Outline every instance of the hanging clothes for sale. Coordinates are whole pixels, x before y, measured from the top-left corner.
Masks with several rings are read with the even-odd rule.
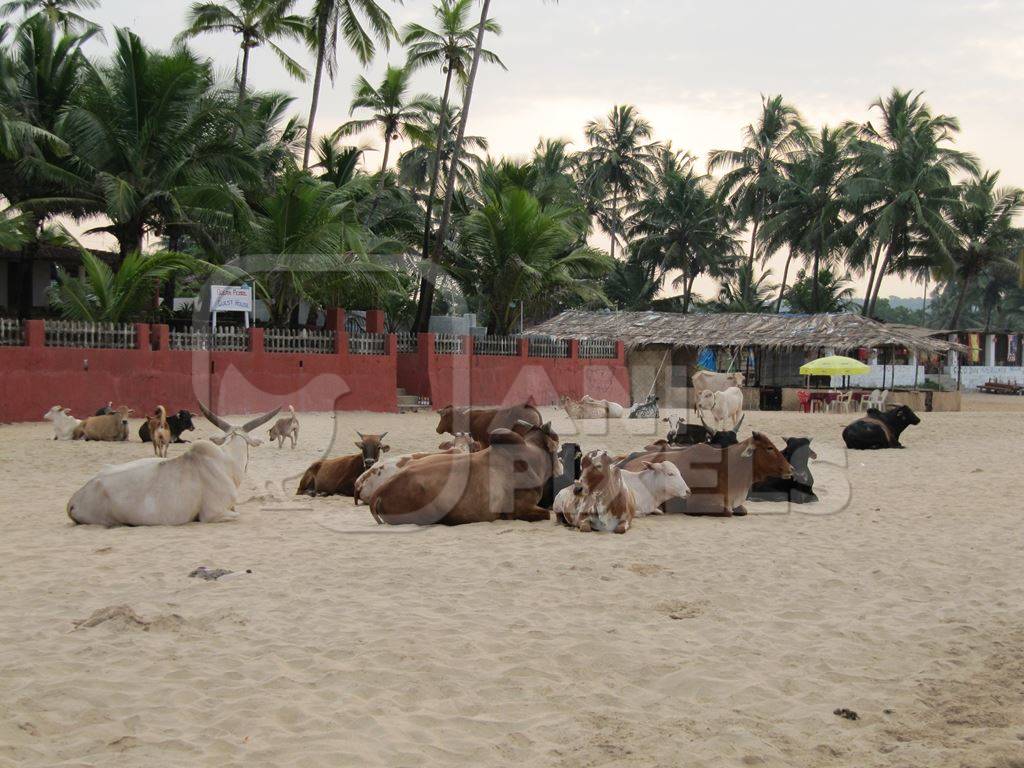
[[[970,363],[980,363],[981,359],[981,335],[977,333],[970,333],[968,335],[970,351],[969,356]]]
[[[1006,362],[1013,364],[1017,362],[1018,340],[1017,334],[1008,334],[1007,339],[1007,351]]]

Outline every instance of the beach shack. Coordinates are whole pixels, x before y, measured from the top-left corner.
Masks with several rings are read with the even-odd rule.
[[[686,408],[694,403],[690,376],[699,369],[744,372],[746,408],[798,409],[798,391],[808,386],[819,387],[850,386],[865,389],[941,389],[941,382],[929,380],[926,363],[933,358],[948,364],[966,353],[966,346],[942,331],[903,325],[886,324],[852,313],[816,314],[685,314],[653,311],[631,312],[569,310],[530,329],[529,333],[561,339],[609,338],[622,341],[627,354],[632,400],[641,403],[652,391],[664,407]],[[798,373],[802,364],[819,357],[835,354],[851,356],[871,366],[870,372],[844,379],[823,377],[809,382]],[[930,391],[927,397],[894,397],[893,402],[904,402],[924,408],[926,399],[936,409],[959,410],[959,397],[934,398]]]

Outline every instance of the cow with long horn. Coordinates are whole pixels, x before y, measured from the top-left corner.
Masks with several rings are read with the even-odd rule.
[[[207,419],[222,430],[222,434],[197,443],[184,453],[171,459],[153,458],[143,459],[103,469],[72,496],[67,506],[67,514],[76,523],[106,526],[179,525],[191,522],[221,522],[235,519],[238,515],[234,508],[239,487],[244,479],[249,459],[249,449],[263,442],[250,434],[277,415],[279,408],[236,427],[212,412],[201,403],[200,408]]]

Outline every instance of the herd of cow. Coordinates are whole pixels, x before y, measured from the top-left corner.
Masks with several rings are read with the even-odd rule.
[[[807,503],[817,501],[808,462],[816,457],[807,438],[788,438],[782,451],[759,431],[740,441],[738,434],[744,414],[727,413],[732,429],[715,429],[668,419],[669,435],[627,455],[613,456],[604,451],[581,452],[575,444],[560,445],[559,437],[531,404],[501,408],[441,408],[436,432],[453,436],[433,451],[390,457],[384,434],[358,434],[358,453],[314,462],[303,474],[296,493],[314,496],[345,495],[366,506],[379,524],[453,525],[500,520],[554,520],[581,530],[625,533],[636,517],[678,511],[698,515],[743,516],[747,499]],[[263,442],[252,433],[278,415],[279,408],[236,427],[200,405],[203,415],[223,432],[207,441],[200,441],[175,458],[165,458],[167,445],[194,427],[188,410],[169,416],[161,405],[142,425],[139,438],[153,443],[156,457],[104,468],[72,496],[66,510],[75,523],[103,525],[171,525],[234,519],[238,491],[246,474],[250,448]],[[53,422],[55,439],[127,440],[130,409],[109,404],[94,416],[79,421],[57,405],[43,417]],[[842,435],[848,447],[858,449],[898,447],[902,431],[920,420],[907,406],[896,406],[885,412],[874,410],[846,427]],[[287,439],[296,447],[300,425],[292,407],[286,416],[275,421],[268,434],[281,448]]]

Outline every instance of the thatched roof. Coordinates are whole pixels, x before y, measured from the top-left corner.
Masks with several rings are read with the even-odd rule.
[[[792,315],[726,313],[718,314],[687,314],[647,311],[643,312],[577,311],[572,309],[530,329],[528,333],[559,338],[610,338],[622,341],[628,349],[656,344],[677,347],[732,346],[776,348],[798,348],[831,347],[837,350],[899,346],[920,353],[945,352],[962,346],[935,337],[936,331],[906,326],[891,326],[851,313],[836,314]]]

